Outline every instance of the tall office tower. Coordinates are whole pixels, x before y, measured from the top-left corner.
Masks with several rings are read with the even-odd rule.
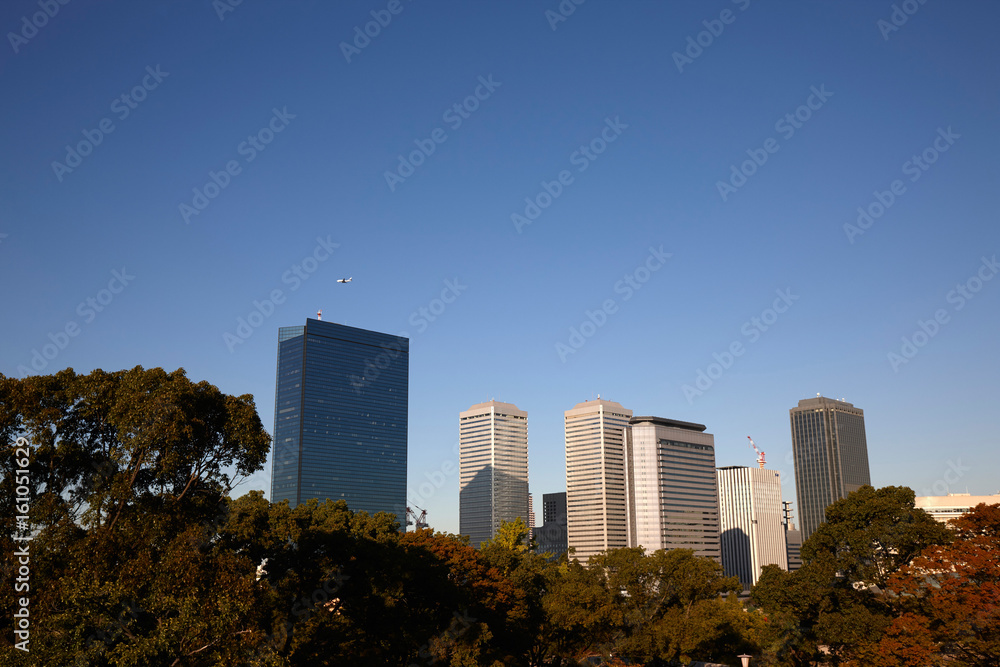
[[[537,542],[537,552],[542,553],[550,553],[557,558],[567,551],[567,492],[543,494],[543,525],[535,531]]]
[[[344,499],[351,510],[372,513],[383,511],[393,513],[404,528],[406,499],[409,339],[307,318],[305,326],[279,328],[271,502],[289,501],[292,507],[313,498],[338,500]]]
[[[628,546],[624,448],[625,432],[633,412],[615,402],[599,399],[578,404],[564,413],[567,487],[567,533],[568,547],[576,550],[572,557],[586,565],[591,555],[615,548]]]
[[[849,403],[823,397],[799,400],[797,407],[790,409],[795,478],[803,543],[825,520],[825,510],[829,505],[865,485],[871,484],[863,411]]]
[[[491,401],[474,405],[460,414],[460,534],[469,535],[471,545],[479,547],[483,541],[493,538],[503,521],[513,521],[519,517],[528,524],[528,437],[527,414],[511,404]]]
[[[746,591],[758,582],[763,565],[774,564],[787,571],[788,565],[781,488],[780,473],[771,470],[734,466],[717,469],[722,559],[722,565],[727,576],[737,576]]]
[[[719,511],[713,435],[704,432],[704,425],[656,417],[645,416],[631,418],[626,443],[626,457],[628,516],[628,546],[644,546],[648,553],[660,549],[686,548],[695,550],[696,555],[713,558],[721,563]]]

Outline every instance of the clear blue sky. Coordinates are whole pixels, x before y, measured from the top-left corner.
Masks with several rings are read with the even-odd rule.
[[[992,2],[914,2],[892,23],[892,2],[585,2],[556,22],[557,1],[492,3],[245,1],[220,15],[221,2],[71,2],[45,18],[37,1],[13,0],[0,7],[2,104],[0,244],[0,373],[19,377],[52,337],[66,344],[40,371],[178,367],[233,394],[253,393],[264,424],[272,429],[277,330],[324,311],[324,319],[411,337],[409,471],[411,501],[426,508],[433,528],[458,531],[458,480],[454,473],[428,498],[418,497],[420,483],[457,463],[458,412],[492,397],[529,412],[531,487],[536,496],[565,489],[562,411],[598,394],[644,414],[704,423],[715,436],[718,465],[754,465],[745,437],[751,434],[783,476],[786,500],[795,500],[787,409],[819,392],[865,409],[873,484],[980,493],[998,491],[1000,283],[988,261],[1000,252],[997,198],[1000,108],[1000,6]],[[275,289],[283,299],[244,342],[224,339]],[[292,268],[312,256],[320,239],[340,246],[315,265],[304,282]],[[416,168],[386,182],[417,143],[435,148]],[[374,13],[388,24],[346,57],[344,51]],[[610,313],[581,340],[570,334],[610,300]],[[270,465],[239,490],[269,489]],[[709,366],[735,343],[742,352],[727,368]],[[445,281],[458,281],[460,295],[441,309]],[[881,215],[857,229],[859,206]],[[515,225],[512,213],[535,220]]]

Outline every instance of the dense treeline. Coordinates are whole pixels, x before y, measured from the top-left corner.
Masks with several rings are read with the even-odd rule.
[[[0,464],[0,517],[6,535],[20,537],[18,488],[26,487],[32,541],[3,540],[2,614],[10,620],[29,597],[30,653],[15,649],[11,631],[1,638],[3,664],[58,665],[297,665],[573,665],[588,656],[645,665],[685,664],[693,659],[738,664],[737,654],[751,653],[755,665],[998,665],[1000,581],[1000,510],[982,507],[949,532],[914,507],[912,490],[865,488],[829,509],[829,521],[802,547],[806,567],[792,575],[768,566],[748,605],[737,600],[738,581],[724,576],[718,564],[683,550],[647,554],[638,549],[618,549],[594,558],[589,568],[535,553],[521,521],[505,525],[495,539],[477,551],[460,537],[424,530],[402,534],[391,515],[353,513],[342,503],[271,504],[255,491],[235,500],[228,497],[237,479],[263,467],[270,444],[250,396],[230,397],[206,382],[193,383],[181,372],[137,369],[77,375],[71,371],[19,380],[0,377],[0,432],[10,451]],[[16,593],[12,584],[26,543],[30,551],[30,591]]]

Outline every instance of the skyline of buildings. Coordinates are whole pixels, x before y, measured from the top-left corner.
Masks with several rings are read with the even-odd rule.
[[[528,436],[527,413],[512,404],[493,400],[473,405],[459,414],[459,534],[470,535],[470,543],[477,546],[486,540],[492,539],[503,521],[513,521],[520,516],[530,528],[528,480]]]
[[[870,476],[863,410],[847,402],[818,396],[798,401],[797,406],[789,410],[792,440],[792,446],[801,538],[804,543],[821,523],[825,522],[825,510],[829,505],[870,482]]]
[[[721,563],[727,575],[737,576],[746,591],[755,584],[764,565],[775,564],[787,570],[801,566],[800,546],[825,518],[825,507],[870,482],[863,410],[849,403],[816,395],[789,410],[801,530],[791,520],[790,504],[782,499],[780,473],[760,467],[716,466],[714,438],[705,425],[653,416],[638,416],[617,402],[599,398],[583,402],[564,412],[566,491],[543,495],[543,525],[537,533],[539,550],[559,555],[569,549],[585,565],[594,554],[625,546],[647,550],[685,548]],[[296,505],[309,498],[344,499],[353,511],[390,512],[405,526],[409,339],[308,318],[305,326],[279,327],[275,391],[274,458],[272,464],[272,499]],[[477,546],[494,537],[502,522],[523,518],[532,541],[536,536],[533,496],[529,489],[527,412],[510,403],[492,400],[459,412],[459,531]],[[972,496],[919,497],[916,503],[944,523],[980,502],[999,502],[1000,496]]]
[[[275,394],[275,415],[271,502],[289,501],[291,508],[311,498],[345,500],[352,511],[391,512],[405,528],[407,453],[409,339],[309,318],[305,325],[279,328]]]

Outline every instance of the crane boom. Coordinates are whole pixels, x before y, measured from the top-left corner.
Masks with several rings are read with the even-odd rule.
[[[428,524],[426,520],[427,511],[414,505],[415,508],[422,511],[418,516],[410,507],[406,507],[406,526],[415,525],[415,529],[418,530],[428,528]]]
[[[765,465],[765,453],[758,448],[751,437],[747,436],[750,445],[757,455],[757,461],[760,468],[763,469]]]

